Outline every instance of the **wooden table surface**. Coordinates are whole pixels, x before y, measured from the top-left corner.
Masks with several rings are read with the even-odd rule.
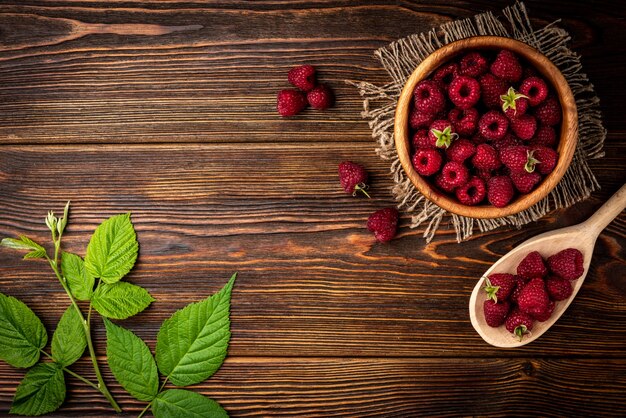
[[[219,401],[232,416],[482,416],[486,415],[593,416],[626,416],[626,215],[619,216],[599,238],[587,281],[564,317],[543,337],[522,349],[500,350],[485,344],[470,325],[467,304],[473,285],[488,266],[517,244],[541,232],[583,221],[626,180],[626,125],[624,117],[626,34],[624,3],[609,1],[527,1],[533,24],[543,25],[560,17],[598,93],[607,129],[606,157],[590,163],[602,187],[592,198],[518,230],[502,228],[458,245],[448,219],[429,245],[421,240],[422,229],[410,230],[408,216],[402,216],[399,237],[387,245],[377,243],[363,226],[370,212],[393,203],[388,163],[377,158],[367,123],[360,118],[361,99],[345,78],[383,84],[389,79],[372,52],[397,38],[487,10],[497,12],[510,2],[476,1],[385,2],[317,1],[177,1],[1,0],[0,5],[0,237],[26,234],[43,242],[48,236],[43,220],[49,208],[60,212],[67,200],[73,201],[71,223],[66,234],[66,250],[82,252],[94,227],[108,216],[131,210],[140,245],[140,259],[128,279],[147,288],[158,299],[147,311],[123,323],[154,347],[158,325],[176,309],[215,292],[235,270],[240,273],[232,297],[232,338],[227,361],[218,373],[195,389]],[[21,260],[17,253],[0,249],[0,291],[29,303],[51,331],[69,301],[42,262]],[[275,112],[276,91],[287,87],[286,73],[293,65],[313,64],[337,94],[337,106],[327,111],[309,111],[286,121]],[[114,416],[103,396],[71,379],[67,402],[54,417]],[[373,200],[355,199],[343,193],[337,181],[337,164],[346,158],[363,163],[372,175]],[[0,361],[0,414],[7,414],[15,388],[24,373]],[[136,416],[143,406],[123,391],[106,368],[106,380],[128,416]],[[104,327],[98,319],[94,325],[94,341],[104,363]],[[72,367],[88,376],[93,376],[87,357]]]

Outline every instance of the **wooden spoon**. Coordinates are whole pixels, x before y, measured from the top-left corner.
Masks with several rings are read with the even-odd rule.
[[[505,255],[486,271],[475,287],[470,298],[469,307],[471,323],[481,337],[488,343],[497,347],[518,347],[529,343],[538,338],[552,326],[561,316],[573,300],[583,283],[589,268],[596,240],[601,231],[626,207],[626,183],[601,207],[586,221],[576,225],[563,228],[541,234],[524,242]],[[515,336],[507,331],[504,325],[497,328],[492,328],[486,324],[483,309],[483,304],[486,298],[486,294],[483,288],[485,278],[493,273],[510,273],[515,274],[517,266],[522,259],[530,252],[537,251],[545,258],[567,248],[576,248],[582,252],[584,259],[584,273],[580,278],[572,282],[573,291],[571,296],[566,300],[557,302],[552,316],[545,322],[535,321],[531,332],[523,336],[521,341]]]

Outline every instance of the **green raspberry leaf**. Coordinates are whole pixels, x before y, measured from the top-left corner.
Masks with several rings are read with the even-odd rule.
[[[63,371],[60,365],[53,363],[41,363],[29,370],[20,384],[17,388],[10,411],[11,414],[15,414],[31,416],[37,416],[52,412],[58,409],[64,401],[66,393],[66,389]]]
[[[52,338],[51,353],[54,360],[63,367],[68,367],[79,359],[82,355],[87,345],[87,341],[83,325],[79,316],[74,306],[69,306],[61,318],[55,331]]]
[[[138,253],[138,245],[134,228],[130,220],[130,213],[111,217],[98,226],[90,240],[85,258],[85,267],[89,275],[110,284],[117,282],[131,270],[136,261]]]
[[[208,417],[215,418],[228,418],[227,412],[215,401],[195,392],[181,389],[171,389],[163,392],[152,402],[152,412],[156,418],[177,418],[182,417],[195,418],[193,417],[202,418]]]
[[[143,288],[127,282],[119,282],[112,284],[102,283],[96,290],[92,297],[92,305],[102,316],[114,319],[125,319],[134,315],[142,311],[150,305],[155,299]]]
[[[229,316],[231,292],[236,276],[236,272],[224,287],[217,293],[200,302],[191,304],[173,314],[170,318],[164,321],[157,336],[156,357],[158,367],[162,374],[166,375],[175,386],[185,386],[195,384],[203,381],[215,373],[220,367],[226,357],[230,333],[230,323]]]
[[[39,360],[40,352],[46,345],[48,338],[46,331],[41,321],[29,307],[17,299],[0,293],[0,358],[15,367],[25,368],[33,365]]]
[[[90,300],[92,296],[95,279],[90,275],[87,274],[83,259],[79,256],[73,253],[63,252],[62,254],[61,263],[62,273],[66,280],[72,294],[77,300]]]
[[[142,401],[151,401],[157,396],[159,383],[156,363],[147,345],[132,332],[114,324],[108,320],[104,319],[107,338],[107,360],[110,368],[118,382],[135,398]]]
[[[45,248],[40,245],[29,238],[25,236],[20,236],[19,239],[9,238],[4,238],[0,243],[0,245],[10,248],[20,250],[26,250],[31,251],[25,255],[23,259],[45,258],[46,252]]]

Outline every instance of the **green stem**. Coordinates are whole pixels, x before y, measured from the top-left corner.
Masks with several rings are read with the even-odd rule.
[[[143,417],[151,406],[152,402],[151,400],[151,402],[147,404],[145,408],[141,411],[137,418],[139,418]]]
[[[69,374],[80,380],[90,386],[99,391],[100,390],[98,386],[96,384],[80,375],[76,373],[64,366],[63,365],[62,369]],[[52,356],[43,350],[39,351],[50,359],[54,360]]]

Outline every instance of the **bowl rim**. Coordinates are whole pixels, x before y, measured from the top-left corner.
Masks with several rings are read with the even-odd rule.
[[[405,173],[422,195],[443,209],[455,214],[472,218],[489,219],[510,216],[529,208],[548,195],[560,181],[571,163],[578,140],[578,117],[575,99],[569,85],[560,71],[546,56],[527,44],[510,38],[496,36],[476,36],[452,42],[438,49],[425,58],[415,69],[407,80],[402,90],[396,106],[394,125],[394,139],[399,158]],[[532,193],[522,195],[505,207],[499,208],[489,205],[467,206],[437,191],[421,176],[414,169],[411,161],[410,144],[408,121],[412,96],[416,84],[426,78],[440,66],[455,56],[471,49],[508,49],[525,59],[550,83],[557,94],[562,110],[561,130],[557,150],[559,158],[553,172],[546,176]]]

